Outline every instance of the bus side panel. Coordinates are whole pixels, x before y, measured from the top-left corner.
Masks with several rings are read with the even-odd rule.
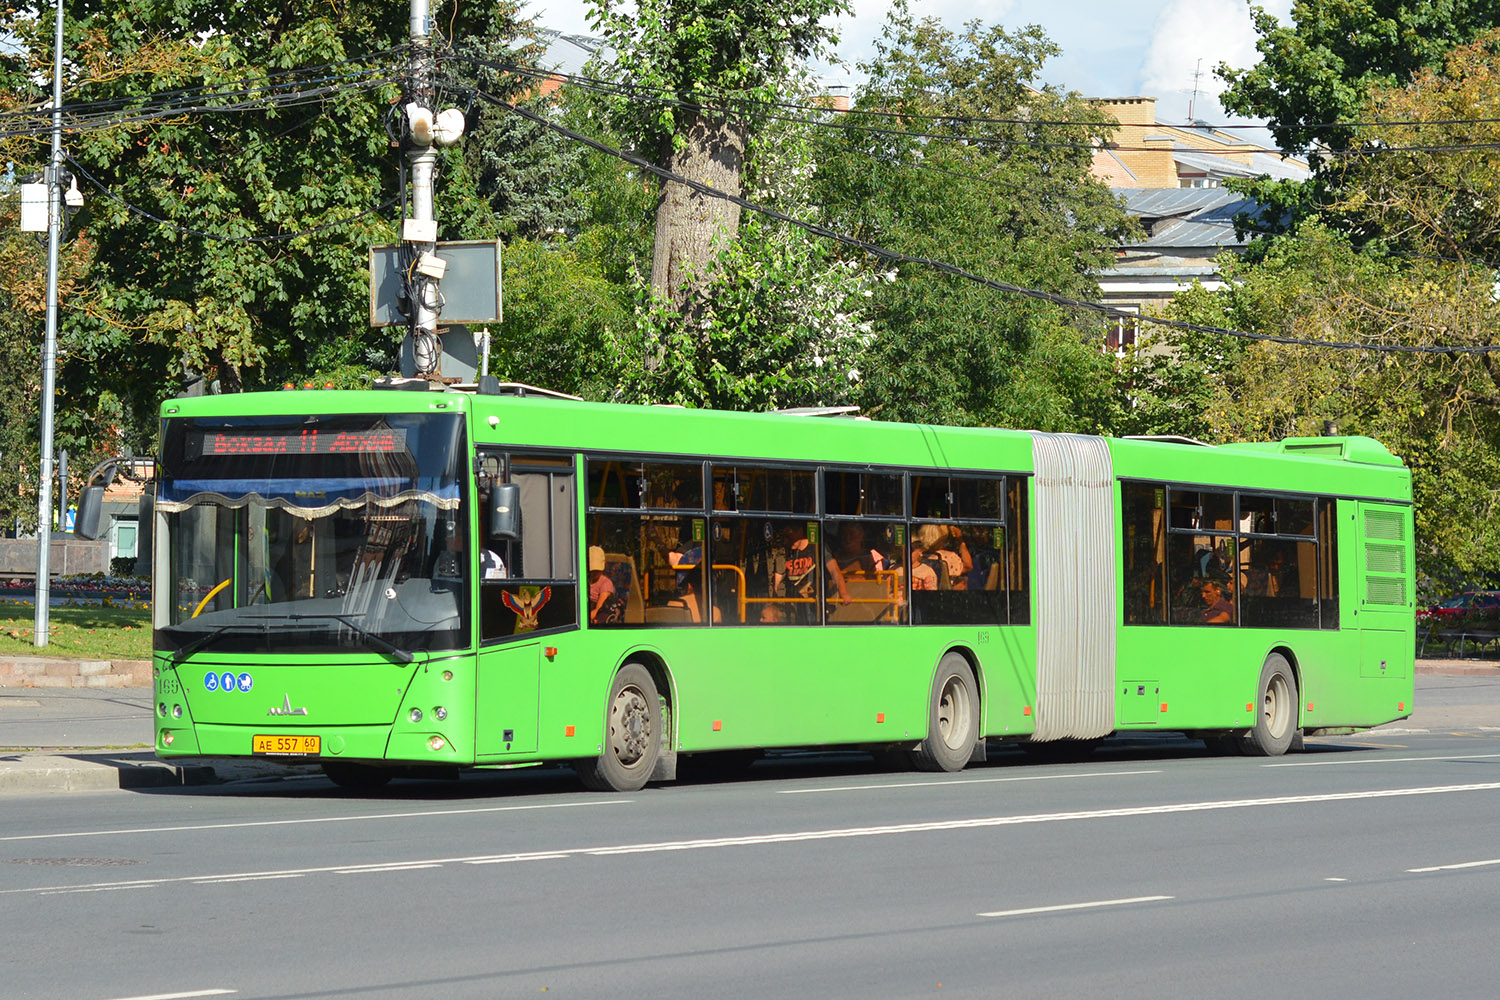
[[[602,743],[608,688],[625,650],[623,661],[659,659],[672,679],[670,696],[676,749],[687,753],[755,747],[912,743],[926,736],[931,681],[938,659],[949,649],[962,646],[978,658],[982,680],[987,735],[1021,735],[1033,724],[1025,710],[1034,694],[1034,639],[1029,628],[852,627],[595,630],[555,638],[556,657],[542,664],[540,757],[558,759],[596,755]]]

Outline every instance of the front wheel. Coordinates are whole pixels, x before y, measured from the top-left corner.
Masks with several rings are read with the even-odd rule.
[[[578,764],[576,769],[584,786],[597,791],[636,791],[643,787],[651,777],[660,754],[662,739],[662,711],[657,689],[649,673],[640,664],[630,663],[618,672],[612,685],[605,722],[605,738],[603,751],[598,757]]]
[[[1241,740],[1242,753],[1252,756],[1281,756],[1290,748],[1298,732],[1298,693],[1296,680],[1289,663],[1281,654],[1273,653],[1266,659],[1259,681],[1259,703],[1260,709],[1254,729]]]
[[[978,737],[979,717],[978,700],[974,675],[965,659],[956,653],[947,653],[940,662],[932,691],[928,735],[911,755],[912,764],[919,770],[954,772],[961,770],[970,761]]]

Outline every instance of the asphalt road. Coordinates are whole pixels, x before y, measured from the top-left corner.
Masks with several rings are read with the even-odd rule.
[[[684,783],[622,796],[585,793],[560,769],[529,769],[450,782],[395,782],[381,797],[353,797],[317,777],[212,787],[11,799],[0,813],[0,996],[45,1000],[220,996],[283,1000],[340,997],[991,997],[1021,995],[1137,997],[1235,995],[1493,996],[1497,970],[1493,936],[1500,919],[1500,730],[1462,727],[1421,733],[1394,731],[1310,741],[1307,752],[1276,760],[1207,756],[1199,744],[1167,737],[1112,741],[1084,763],[1040,764],[1010,751],[955,776],[887,772],[852,754],[758,763],[742,781]],[[1456,718],[1494,693],[1487,679],[1439,678]]]

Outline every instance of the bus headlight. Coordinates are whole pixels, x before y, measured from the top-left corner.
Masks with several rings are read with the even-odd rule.
[[[420,709],[415,707],[410,710],[409,716],[409,721],[413,723],[417,723],[421,721],[423,717],[423,713]]]
[[[172,713],[173,719],[181,719],[183,716],[183,707],[179,704],[173,706]]]
[[[433,715],[436,720],[441,721],[445,720],[448,714],[446,708],[443,706],[436,706],[433,710]]]

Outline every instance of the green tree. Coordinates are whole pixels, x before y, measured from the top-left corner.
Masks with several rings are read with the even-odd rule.
[[[1110,135],[1113,123],[1077,95],[1031,85],[1057,47],[1035,26],[1015,32],[973,21],[956,33],[931,19],[917,22],[901,9],[893,14],[855,101],[857,127],[829,132],[815,179],[832,228],[913,257],[942,260],[989,278],[1077,299],[1098,298],[1093,272],[1112,263],[1114,243],[1133,227],[1106,187],[1090,178],[1091,149]],[[867,411],[892,419],[1098,431],[1112,426],[1114,362],[1099,351],[1103,330],[1095,316],[997,290],[917,264],[903,264],[872,290],[873,333],[856,396]]]
[[[1500,24],[1500,10],[1492,0],[1294,0],[1289,26],[1259,8],[1252,8],[1260,61],[1245,70],[1220,65],[1217,72],[1229,85],[1219,100],[1226,110],[1243,116],[1266,118],[1280,148],[1304,151],[1315,142],[1336,150],[1348,149],[1366,134],[1343,123],[1359,121],[1372,89],[1404,86],[1415,72],[1440,66],[1448,50]]]
[[[174,390],[185,368],[204,373],[228,392],[327,373],[342,381],[392,359],[393,335],[367,326],[367,246],[395,241],[401,157],[390,141],[387,125],[405,55],[390,48],[408,35],[405,7],[361,1],[335,6],[254,2],[229,6],[200,0],[151,0],[126,5],[75,0],[67,9],[68,105],[98,102],[94,118],[66,139],[88,201],[74,228],[97,249],[86,279],[87,302],[72,295],[63,305],[63,384],[75,396],[59,413],[59,427],[108,403],[119,408],[125,448],[141,449],[152,436],[155,404]],[[490,235],[496,228],[458,148],[444,152],[438,209],[443,238]],[[36,104],[50,58],[50,14],[11,10],[2,27],[20,43],[5,69],[17,87],[13,102]],[[481,35],[492,49],[523,33],[518,4],[507,1],[481,9],[461,9],[443,25],[459,35]],[[22,172],[46,151],[6,149]],[[162,98],[176,94],[179,113],[153,117]]]
[[[848,0],[641,0],[628,12],[605,0],[594,0],[593,26],[609,41],[614,61],[593,60],[590,70],[616,80],[621,94],[612,104],[614,129],[645,157],[683,177],[739,196],[751,121],[736,107],[741,101],[779,100],[802,61],[833,39],[825,22],[830,15],[850,11]],[[729,201],[703,196],[680,184],[663,181],[658,202],[651,280],[653,292],[687,315],[703,301],[700,290],[712,280],[715,257],[736,240],[741,209]]]

